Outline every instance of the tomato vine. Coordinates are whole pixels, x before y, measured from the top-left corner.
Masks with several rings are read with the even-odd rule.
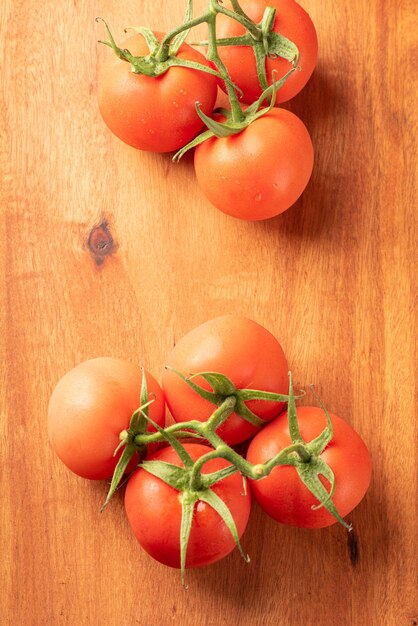
[[[245,480],[259,481],[270,474],[275,467],[285,465],[294,467],[300,479],[318,501],[318,508],[323,507],[346,529],[351,530],[351,526],[340,515],[332,499],[335,488],[335,476],[329,465],[321,458],[321,454],[333,438],[333,428],[330,416],[322,402],[318,399],[326,418],[326,427],[313,441],[305,441],[299,430],[295,400],[305,394],[295,397],[291,375],[289,371],[289,391],[287,395],[250,390],[236,390],[233,384],[226,376],[212,373],[200,373],[199,376],[210,382],[215,392],[208,392],[195,384],[192,379],[179,374],[197,393],[205,395],[209,393],[218,405],[206,423],[195,420],[179,422],[165,428],[161,427],[149,417],[148,407],[152,401],[148,399],[145,376],[141,393],[141,406],[132,416],[130,427],[120,435],[121,443],[125,448],[114,474],[104,508],[115,492],[134,453],[143,450],[147,445],[164,442],[169,444],[177,453],[184,465],[182,469],[158,460],[142,461],[140,467],[187,496],[182,499],[182,512],[181,565],[183,582],[188,538],[192,521],[194,505],[200,500],[207,502],[218,512],[230,530],[239,549],[243,554],[230,513],[218,502],[210,487],[238,471]],[[242,397],[281,401],[288,401],[288,422],[291,444],[263,463],[252,464],[226,443],[216,432],[236,408]],[[187,438],[205,440],[212,448],[196,461],[192,461],[181,440]],[[208,475],[202,473],[203,465],[214,459],[222,459],[230,463],[227,467]],[[151,424],[157,432],[151,433],[146,431],[147,423]],[[328,491],[320,477],[325,477],[330,486]]]
[[[294,0],[234,0],[228,8],[219,0],[208,0],[204,13],[194,17],[192,0],[188,0],[184,21],[167,33],[154,32],[144,26],[127,29],[135,33],[122,46],[117,45],[108,25],[102,18],[107,35],[101,42],[113,50],[115,56],[101,67],[98,83],[99,108],[105,122],[115,135],[129,145],[141,150],[174,153],[173,161],[178,161],[189,149],[195,149],[194,167],[197,181],[207,199],[224,213],[246,220],[263,220],[277,215],[288,209],[302,194],[311,176],[314,160],[314,152],[309,132],[299,118],[287,110],[272,108],[301,91],[316,65],[317,49],[316,31],[307,13]],[[187,44],[186,39],[191,30],[202,25],[207,27],[207,40]],[[218,86],[227,93],[227,107],[216,107]],[[289,37],[280,32],[282,27]]]
[[[163,387],[144,369],[119,359],[104,356],[81,363],[65,374],[55,387],[48,406],[48,433],[54,451],[70,470],[82,477],[95,480],[112,477],[103,510],[117,490],[128,480],[125,496],[125,509],[134,532],[143,548],[159,561],[181,569],[183,584],[186,567],[196,567],[218,561],[237,546],[243,556],[240,540],[248,521],[252,495],[267,514],[280,522],[302,527],[319,528],[338,522],[350,531],[351,526],[343,519],[363,498],[370,482],[371,464],[367,448],[357,433],[342,419],[328,412],[313,390],[319,407],[295,406],[306,392],[295,393],[286,358],[276,338],[256,322],[232,314],[209,320],[178,341],[168,359]],[[232,446],[248,437],[252,439],[245,455]],[[167,425],[165,418],[166,400],[175,422]],[[182,398],[180,411],[173,401],[173,394]],[[193,362],[198,370],[206,367],[207,371],[191,371]]]
[[[156,77],[166,72],[172,67],[185,67],[205,72],[216,76],[222,80],[226,88],[230,106],[225,123],[215,122],[201,111],[199,102],[196,103],[196,112],[208,128],[207,132],[203,133],[176,153],[173,159],[178,160],[185,152],[213,136],[224,137],[240,132],[268,109],[262,110],[262,105],[269,97],[270,107],[274,105],[276,91],[298,67],[299,50],[295,44],[282,35],[273,31],[276,9],[270,6],[266,7],[261,23],[257,24],[246,15],[237,0],[231,2],[233,10],[229,10],[221,4],[220,0],[209,0],[207,11],[199,17],[192,18],[192,0],[188,0],[184,22],[169,32],[159,41],[150,29],[142,27],[130,29],[143,35],[149,47],[149,55],[135,56],[128,50],[118,47],[108,25],[103,18],[95,18],[103,22],[109,39],[99,41],[110,47],[120,59],[130,64],[133,73]],[[254,52],[259,80],[263,93],[250,110],[244,111],[241,105],[237,94],[240,90],[231,80],[229,73],[218,52],[218,46],[233,46],[250,46]],[[202,64],[179,58],[177,54],[191,29],[204,23],[208,26],[208,41],[195,43],[195,45],[208,47],[206,57],[217,69]],[[219,13],[234,20],[246,28],[246,36],[217,40],[216,20]],[[269,87],[266,71],[266,59],[279,56],[289,61],[293,67],[279,80],[273,77],[274,88]]]

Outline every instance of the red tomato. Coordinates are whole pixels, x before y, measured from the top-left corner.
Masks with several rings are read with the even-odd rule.
[[[299,49],[299,69],[292,74],[278,91],[276,101],[278,103],[284,102],[292,98],[305,86],[313,72],[317,61],[318,49],[317,34],[312,20],[303,8],[293,0],[242,0],[240,4],[245,13],[256,23],[260,22],[267,5],[277,9],[274,25],[274,31],[282,35],[294,43]],[[259,82],[253,49],[247,46],[218,46],[218,52],[228,71],[233,82],[243,91],[243,102],[251,103],[258,99],[262,92]],[[245,33],[245,29],[236,21],[223,15],[219,15],[217,25],[217,39],[239,36]],[[290,68],[289,61],[281,57],[266,59],[266,73],[269,84],[271,84],[272,71],[276,70],[276,80],[284,76]]]
[[[195,104],[198,100],[204,113],[211,115],[217,95],[217,78],[202,71],[183,67],[172,67],[162,75],[154,77],[133,73],[129,63],[119,59],[114,53],[99,73],[98,86],[98,98],[100,111],[105,122],[112,132],[124,142],[138,149],[159,152],[167,152],[178,150],[195,137],[204,125],[195,111]],[[137,34],[123,42],[122,49],[128,49],[134,56],[143,56],[150,52],[142,35]],[[209,66],[204,56],[184,43],[176,56]],[[156,33],[160,39],[161,34]]]
[[[227,214],[246,220],[262,220],[278,215],[290,207],[300,196],[308,183],[313,167],[314,155],[312,143],[308,131],[300,119],[292,113],[283,109],[273,109],[253,122],[240,133],[224,138],[213,137],[199,145],[195,150],[194,165],[198,182],[209,201],[220,210]]]
[[[228,315],[213,319],[199,326],[180,339],[167,359],[167,365],[186,375],[210,371],[227,375],[239,390],[247,388],[284,394],[288,393],[288,364],[280,344],[271,333],[255,322],[240,316]],[[165,370],[163,377],[163,388],[167,404],[175,421],[186,421],[192,419],[206,421],[217,407],[213,404],[202,398],[183,381],[180,377],[170,370]],[[234,445],[252,436],[259,429],[233,412],[217,432],[227,443]],[[283,407],[283,403],[260,400],[251,400],[246,403],[248,408],[266,422],[277,416]],[[193,381],[206,389],[211,389],[202,377],[197,377]]]
[[[66,466],[77,475],[90,479],[106,479],[112,475],[120,455],[112,456],[119,443],[119,433],[128,428],[132,414],[139,407],[142,376],[141,367],[116,358],[103,357],[82,362],[66,374],[57,384],[51,396],[48,411],[48,429],[50,441],[53,449]],[[154,378],[146,371],[146,377],[149,399],[154,398],[154,402],[149,406],[149,416],[160,425],[164,427],[165,417],[165,405],[161,388]],[[127,469],[132,469],[135,465],[131,462]]]
[[[268,476],[257,481],[251,481],[251,490],[264,511],[279,522],[300,527],[313,528],[320,528],[332,525],[338,521],[323,507],[313,511],[312,506],[317,506],[319,502],[302,482],[293,466],[276,466]],[[333,426],[333,438],[320,456],[331,468],[335,475],[336,487],[333,497],[333,501],[340,515],[344,517],[356,507],[364,496],[369,486],[371,477],[371,461],[368,449],[356,431],[347,423],[336,415],[330,414]],[[286,411],[254,437],[247,452],[247,460],[254,464],[261,464],[275,456],[281,450],[291,444]],[[326,425],[326,418],[322,409],[317,407],[300,407],[297,411],[299,427],[303,439],[308,442],[317,437]],[[323,483],[328,488],[329,484],[324,478]]]
[[[129,480],[125,494],[125,507],[128,519],[135,535],[142,547],[155,559],[168,566],[180,568],[180,532],[182,512],[180,496],[178,491],[140,467]],[[231,533],[217,512],[209,504],[199,500],[195,505],[193,519],[187,551],[186,567],[190,568],[203,566],[220,560],[234,549],[235,543]],[[212,486],[211,489],[225,502],[231,513],[236,525],[239,539],[244,532],[249,518],[251,502],[250,491],[244,493],[241,475],[237,472]],[[182,462],[172,447],[166,447],[151,455],[149,459],[163,461],[182,467]],[[212,449],[207,446],[197,444],[183,444],[194,461]],[[203,467],[202,473],[210,473],[230,465],[224,459],[214,459],[206,463]]]

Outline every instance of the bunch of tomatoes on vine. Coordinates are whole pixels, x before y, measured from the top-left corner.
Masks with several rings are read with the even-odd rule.
[[[189,149],[194,149],[194,168],[198,183],[208,200],[224,213],[246,220],[263,220],[280,214],[296,202],[307,185],[313,169],[314,151],[310,135],[303,122],[293,113],[277,106],[298,94],[308,81],[316,65],[318,44],[315,27],[307,12],[293,0],[231,0],[229,4],[216,0],[209,0],[206,11],[200,16],[193,16],[192,0],[188,0],[184,22],[168,33],[155,32],[145,27],[132,28],[133,34],[118,46],[107,24],[103,21],[107,39],[101,42],[112,48],[113,54],[101,68],[98,81],[98,101],[103,119],[112,132],[123,141],[140,150],[160,152],[175,152],[173,159],[178,161]],[[206,25],[206,40],[186,43],[186,38],[193,29]],[[227,94],[228,106],[216,108],[219,88]]]
[[[317,406],[295,406],[305,395],[304,391],[295,391],[285,354],[278,340],[266,329],[254,321],[235,315],[226,315],[201,324],[179,340],[167,358],[161,384],[144,368],[120,359],[103,357],[83,362],[64,375],[51,394],[48,411],[48,432],[53,451],[73,473],[90,480],[111,480],[104,508],[118,489],[125,485],[125,510],[134,534],[147,553],[165,565],[181,569],[183,583],[186,568],[204,566],[222,559],[237,546],[243,557],[248,560],[240,541],[248,522],[253,498],[269,516],[281,523],[304,528],[322,528],[338,522],[350,530],[350,524],[344,519],[361,501],[369,486],[371,474],[370,455],[364,442],[347,422],[328,411],[313,391]],[[246,454],[240,452],[243,442],[248,444]]]

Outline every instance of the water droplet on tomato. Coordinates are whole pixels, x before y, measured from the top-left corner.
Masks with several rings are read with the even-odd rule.
[[[254,199],[256,202],[260,202],[262,198],[262,194],[260,193],[258,193],[254,198]]]
[[[182,89],[180,89],[180,93],[183,95],[186,95],[187,94],[186,90]]]

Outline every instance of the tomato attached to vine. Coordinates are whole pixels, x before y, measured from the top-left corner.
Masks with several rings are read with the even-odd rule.
[[[303,406],[296,410],[296,402],[304,397],[304,392],[295,394],[285,355],[277,339],[259,323],[237,315],[224,315],[201,324],[180,339],[169,355],[161,387],[148,371],[120,359],[96,358],[77,365],[58,382],[51,396],[48,411],[48,429],[51,445],[58,456],[70,470],[82,477],[95,480],[111,478],[104,509],[118,489],[127,482],[125,508],[133,531],[142,547],[154,558],[167,565],[181,569],[183,584],[186,567],[198,567],[220,560],[236,547],[246,559],[240,543],[248,521],[253,496],[265,512],[281,523],[311,528],[319,528],[338,522],[349,530],[350,526],[343,518],[363,499],[370,481],[371,466],[369,452],[358,434],[344,421],[327,411],[318,398],[320,408]],[[240,454],[234,444],[250,439],[247,455]],[[174,423],[166,425],[165,408],[167,401]]]
[[[261,220],[275,216],[289,208],[300,196],[306,187],[311,175],[314,157],[311,139],[302,121],[290,112],[275,108],[276,103],[289,99],[299,91],[310,77],[316,62],[316,33],[310,18],[296,2],[284,3],[279,0],[272,0],[271,5],[263,0],[241,2],[233,0],[230,9],[218,0],[209,0],[206,12],[194,18],[192,14],[192,3],[188,1],[184,22],[166,34],[156,33],[145,27],[133,28],[136,33],[119,48],[105,22],[108,39],[102,42],[113,50],[116,56],[101,69],[98,87],[99,107],[106,124],[121,140],[138,149],[162,152],[175,152],[173,159],[178,160],[190,149],[195,148],[195,171],[198,183],[208,200],[224,213],[246,220]],[[204,47],[205,55],[184,42],[190,30],[203,24],[207,26],[208,40],[194,44]],[[218,83],[226,91],[229,103],[227,108],[214,109]],[[250,87],[245,81],[251,63],[239,61],[249,55],[253,63]],[[281,26],[297,39],[297,44],[280,32]],[[217,31],[219,19],[225,37],[218,37]],[[293,88],[282,97],[282,92],[290,82]],[[306,51],[306,34],[313,43]],[[307,68],[306,72],[299,64],[301,55]],[[256,143],[256,151],[245,147]],[[237,26],[239,34],[230,28],[231,24]]]
[[[315,528],[338,522],[349,531],[352,525],[345,521],[334,503],[336,494],[345,516],[357,505],[366,493],[370,480],[370,458],[367,448],[354,430],[339,418],[330,414],[321,402],[319,412],[323,414],[325,425],[313,439],[306,441],[301,434],[295,401],[304,395],[295,396],[290,371],[288,395],[267,393],[265,399],[288,402],[286,417],[282,413],[252,439],[247,458],[242,456],[222,439],[216,432],[235,410],[237,403],[237,392],[232,382],[219,373],[198,373],[199,377],[208,381],[215,387],[230,391],[205,423],[194,419],[163,428],[151,419],[141,407],[138,412],[157,432],[151,433],[145,431],[130,438],[130,444],[139,448],[159,442],[169,445],[142,462],[128,483],[126,502],[129,521],[141,545],[155,558],[166,564],[181,568],[183,584],[186,566],[194,567],[210,563],[224,557],[233,548],[232,539],[244,558],[248,560],[239,542],[248,520],[250,503],[246,483],[250,482],[252,493],[265,511],[283,523]],[[197,530],[202,524],[199,520],[199,503],[210,506],[222,520],[230,540],[226,542],[225,549],[216,554],[199,542]],[[161,488],[160,481],[172,488],[168,495],[177,492],[181,497],[167,507],[178,520],[178,533],[170,541],[167,536],[171,536],[165,525],[155,525],[149,512],[147,498]],[[274,447],[275,437],[269,436],[269,429],[284,429],[290,442],[285,447],[275,446],[276,454],[267,459],[258,443],[263,437]],[[286,517],[288,509],[281,493],[287,486],[288,477],[283,480],[274,472],[283,467],[292,473],[291,483],[293,491],[286,494],[287,502],[294,501],[289,510],[299,511],[296,518]],[[236,482],[230,494],[233,512],[216,491],[233,476],[238,474],[242,478],[241,487]],[[334,425],[338,433],[337,462],[333,457],[328,464],[324,451],[333,443]],[[159,498],[160,517],[167,517],[165,499]],[[188,561],[189,540],[194,527],[192,555]],[[346,445],[341,440],[341,427],[349,441]],[[197,544],[206,556],[202,561],[196,556],[199,552]],[[157,480],[152,489],[143,487],[149,481]],[[190,455],[196,445],[199,450],[194,460]],[[119,481],[124,472],[117,469],[115,473]],[[118,481],[113,479],[111,493],[115,491]],[[198,394],[198,389],[190,376],[189,381]],[[341,482],[335,480],[334,466]],[[125,442],[125,433],[121,433],[121,440]],[[213,470],[213,462],[221,463]],[[303,494],[299,504],[300,486]],[[189,443],[198,439],[203,443]],[[164,543],[164,550],[157,548]],[[152,475],[152,479],[146,477],[146,473]],[[302,406],[301,413],[307,410]]]

